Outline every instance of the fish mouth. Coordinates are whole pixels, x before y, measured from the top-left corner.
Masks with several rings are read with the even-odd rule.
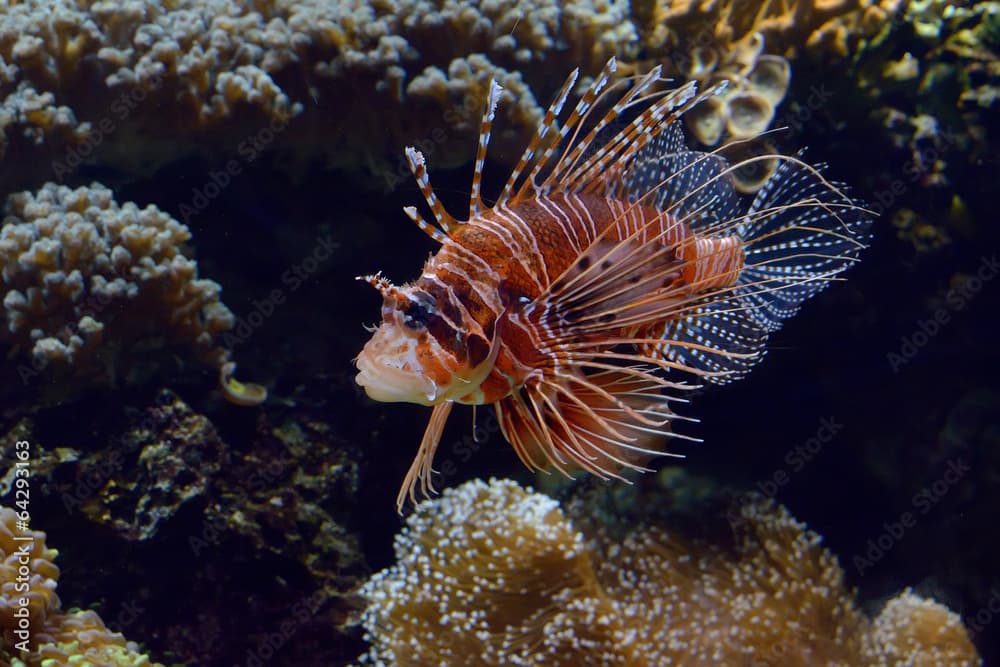
[[[433,405],[438,393],[434,383],[421,374],[410,371],[404,368],[382,363],[363,351],[358,357],[356,363],[358,370],[355,380],[365,391],[370,398],[382,402],[405,402],[423,405]]]

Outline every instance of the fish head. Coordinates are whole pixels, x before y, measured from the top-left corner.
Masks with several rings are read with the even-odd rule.
[[[489,374],[496,356],[495,344],[484,354],[470,354],[469,339],[457,324],[440,315],[436,298],[416,285],[395,287],[379,276],[368,276],[368,280],[383,293],[382,321],[355,361],[358,371],[356,381],[372,399],[384,402],[406,402],[424,405],[434,405],[461,397],[475,390]]]

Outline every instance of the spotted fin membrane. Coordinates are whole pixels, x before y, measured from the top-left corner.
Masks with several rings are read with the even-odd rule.
[[[684,316],[667,322],[659,331],[644,332],[646,336],[661,337],[660,344],[645,344],[642,351],[710,374],[703,379],[720,385],[743,377],[764,357],[768,335],[781,327],[783,321],[796,313],[803,302],[825,288],[837,274],[850,267],[870,239],[870,220],[856,202],[848,197],[840,184],[829,182],[822,175],[822,167],[809,166],[797,156],[765,156],[750,159],[778,159],[779,165],[742,214],[743,198],[737,193],[731,173],[745,163],[731,164],[722,155],[687,149],[681,124],[675,122],[640,153],[623,179],[631,201],[650,202],[703,236],[737,234],[744,244],[745,264],[735,285],[708,294]]]

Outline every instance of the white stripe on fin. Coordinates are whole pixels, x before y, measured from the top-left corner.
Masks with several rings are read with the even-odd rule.
[[[424,157],[420,152],[412,147],[405,147],[405,154],[410,168],[425,199],[430,207],[439,226],[447,233],[451,233],[459,224],[445,209],[434,193],[429,180]]]
[[[740,279],[744,286],[738,291],[763,325],[771,331],[780,328],[782,321],[796,313],[803,302],[825,288],[835,276],[854,264],[870,239],[871,218],[869,213],[846,195],[838,184],[827,181],[818,170],[795,157],[778,156],[781,161],[776,171],[758,192],[744,219],[742,233],[746,243],[746,266]]]
[[[471,189],[469,216],[470,220],[479,216],[482,210],[481,189],[481,182],[485,159],[491,134],[491,129],[500,94],[504,90],[495,80],[491,80],[490,87],[482,120],[480,131]]]

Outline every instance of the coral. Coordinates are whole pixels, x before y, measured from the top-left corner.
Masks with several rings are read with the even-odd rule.
[[[909,2],[899,18],[859,48],[857,86],[866,111],[874,122],[880,125],[894,147],[908,153],[906,176],[924,189],[960,188],[958,195],[964,198],[977,191],[985,171],[974,169],[982,158],[996,153],[996,133],[990,129],[990,114],[995,110],[1000,88],[1000,33],[997,29],[1000,4],[988,1],[957,4],[933,0]]]
[[[23,624],[23,618],[16,615],[21,597],[27,599],[28,616],[26,622],[29,627],[40,627],[59,609],[60,601],[55,591],[60,572],[54,561],[58,553],[55,549],[47,547],[44,532],[32,530],[26,531],[16,530],[18,513],[13,509],[0,506],[0,600],[0,630],[3,639],[2,646],[15,644],[14,630]],[[22,540],[28,536],[31,540]]]
[[[846,61],[858,44],[888,24],[901,5],[899,0],[795,0],[780,2],[756,3],[721,0],[709,2],[634,2],[638,30],[654,61],[661,57],[667,61],[667,74],[695,79],[707,84],[725,80],[730,85],[719,98],[706,101],[686,116],[689,128],[702,144],[713,147],[727,137],[740,140],[753,138],[768,128],[787,93],[791,77],[790,61],[806,50],[812,57]],[[775,161],[762,161],[756,171],[735,173],[738,190],[749,193],[757,191],[777,167]],[[742,157],[758,156],[775,152],[768,142],[757,140],[741,145]]]
[[[715,146],[727,138],[745,141],[730,158],[741,159],[775,153],[771,142],[754,138],[769,127],[789,88],[791,77],[790,61],[806,50],[812,57],[846,61],[859,43],[890,23],[900,4],[899,0],[835,0],[831,1],[797,0],[786,2],[752,3],[723,0],[708,2],[663,2],[641,3],[647,9],[637,12],[639,33],[653,53],[667,53],[668,73],[696,79],[704,83],[729,82],[722,96],[707,101],[685,116],[691,133],[705,146]],[[753,169],[734,173],[737,189],[752,194],[764,184],[778,164],[773,160],[760,160]]]
[[[711,84],[724,79],[730,83],[722,94],[695,109],[695,114],[689,114],[689,127],[700,142],[709,146],[717,145],[724,135],[737,140],[753,137],[766,130],[773,119],[776,108],[786,96],[791,76],[790,64],[783,57],[775,55],[761,55],[762,42],[758,41],[744,63],[739,60],[723,63],[712,70],[708,80]],[[735,50],[729,54],[739,53]]]
[[[770,53],[780,53],[793,58],[802,47],[831,52],[838,57],[846,57],[858,40],[871,35],[899,10],[901,0],[784,0],[780,2],[750,3],[733,0],[715,0],[708,2],[684,0],[678,1],[654,1],[644,15],[646,21],[640,24],[640,32],[649,40],[681,43],[685,40],[709,41],[699,33],[708,33],[721,43],[733,44],[756,32],[769,43]]]
[[[969,642],[967,631],[958,615],[936,602],[922,598],[906,590],[888,602],[874,622],[873,643],[876,652],[885,665],[906,665],[914,667],[933,667],[939,665],[976,664],[975,654]]]
[[[629,69],[646,71],[653,62],[664,64],[666,76],[733,81],[733,94],[744,94],[731,117],[739,133],[767,125],[785,90],[780,86],[760,95],[752,73],[763,54],[786,63],[800,48],[831,44],[841,58],[858,39],[886,21],[894,0],[772,2],[760,14],[757,2],[614,2],[610,0],[499,0],[485,4],[460,0],[406,0],[331,2],[324,0],[185,0],[138,3],[27,0],[0,11],[0,151],[35,157],[26,170],[3,169],[2,178],[33,189],[43,180],[69,178],[82,163],[109,166],[129,175],[148,175],[159,166],[192,153],[237,155],[251,162],[262,148],[291,154],[302,168],[318,157],[331,166],[368,170],[384,178],[390,188],[398,181],[401,147],[419,141],[425,156],[435,147],[438,166],[454,166],[470,159],[487,81],[495,76],[515,103],[501,104],[496,141],[519,147],[543,112],[535,100],[547,100],[571,68],[580,66],[585,74],[593,74],[613,55]]]
[[[735,518],[733,546],[679,537],[656,527],[641,528],[621,539],[596,523],[582,533],[552,499],[523,489],[512,481],[476,481],[445,491],[442,498],[421,503],[396,541],[397,564],[374,575],[362,590],[369,603],[362,619],[373,647],[363,660],[377,664],[713,665],[717,664],[848,665],[904,666],[917,654],[929,664],[970,666],[980,661],[958,617],[937,603],[906,592],[891,601],[873,623],[858,610],[835,557],[820,545],[820,538],[772,502],[760,498],[741,508]]]
[[[984,536],[981,527],[1000,500],[1000,419],[1000,395],[991,379],[992,365],[984,371],[984,379],[970,381],[973,387],[946,396],[934,407],[913,400],[917,392],[904,396],[909,414],[917,415],[914,427],[919,434],[900,432],[894,440],[884,439],[880,456],[871,455],[865,466],[874,475],[875,483],[891,498],[912,499],[916,487],[941,489],[939,480],[959,474],[961,480],[941,496],[932,496],[936,501],[932,512],[945,520],[931,521],[907,532],[907,548],[899,550],[892,567],[874,575],[865,569],[866,582],[876,576],[879,587],[891,585],[900,570],[934,572],[934,585],[962,600],[962,615],[971,632],[975,632],[987,664],[996,664],[989,651],[996,656],[996,641],[1000,636],[994,631],[1000,600],[1000,572],[992,565],[1000,560],[1000,545],[994,532]],[[911,376],[907,381],[921,387],[925,377],[942,377],[941,365],[954,366],[955,350],[977,349],[983,340],[989,345],[990,335],[978,321],[969,327],[972,333],[960,332],[953,344],[943,347],[941,361],[927,361],[922,376]],[[969,280],[976,280],[974,270],[966,274],[957,274],[932,294],[923,295],[920,304],[930,312],[946,312],[947,300],[964,299]],[[963,367],[961,377],[976,377]],[[960,323],[950,322],[943,326],[960,327]]]
[[[856,2],[849,1],[815,2],[811,16],[815,23],[820,24],[810,34],[806,42],[807,49],[817,54],[833,54],[842,58],[846,58],[852,55],[863,41],[870,38],[891,23],[901,10],[905,3],[901,0],[863,0]],[[832,15],[835,10],[839,10],[836,15]],[[796,22],[792,22],[789,26],[794,26]]]
[[[773,145],[758,136],[766,131],[774,118],[776,109],[784,99],[791,81],[791,66],[784,57],[777,55],[762,55],[763,42],[755,32],[752,39],[725,53],[736,57],[712,70],[707,82],[714,83],[724,80],[729,84],[721,94],[708,99],[691,110],[685,117],[687,126],[698,141],[707,146],[714,146],[726,139],[735,142],[724,150],[733,164],[746,159],[775,153]],[[760,189],[777,167],[777,160],[762,160],[752,163],[753,169],[741,168],[733,172],[735,186],[740,192],[753,193]]]
[[[60,603],[55,591],[60,572],[54,561],[57,551],[46,546],[46,534],[40,531],[22,531],[18,525],[17,512],[12,508],[0,507],[0,629],[3,633],[0,645],[0,660],[7,664],[32,667],[56,667],[63,665],[114,667],[144,667],[152,665],[148,657],[140,652],[136,643],[126,641],[120,633],[111,632],[95,612],[75,610],[67,612],[60,611]],[[15,587],[18,565],[24,548],[32,557],[27,567],[30,571],[27,609],[31,610],[27,622],[15,617],[24,593]],[[23,643],[29,651],[18,651],[17,646]],[[31,537],[30,541],[18,541],[19,537]]]
[[[44,632],[46,636],[44,643],[40,643],[35,654],[28,661],[29,665],[39,664],[45,667],[79,666],[110,667],[149,667],[153,665],[148,656],[140,652],[136,644],[126,640],[122,634],[110,631],[95,612],[78,610],[58,615]]]
[[[494,66],[483,54],[474,54],[467,57],[458,57],[451,61],[446,72],[432,65],[410,81],[406,94],[418,105],[435,105],[441,114],[451,111],[450,118],[456,131],[467,133],[477,131],[481,120],[482,104],[486,97],[491,78],[495,78],[504,88],[506,96],[513,99],[512,107],[505,112],[515,128],[528,128],[537,126],[542,118],[542,110],[524,79],[521,73]],[[459,163],[466,158],[467,146],[450,146],[457,152],[452,155],[442,154],[449,146],[445,141],[440,150],[431,145],[431,153],[443,160],[445,164]],[[513,152],[520,148],[521,137],[509,131],[499,133],[498,140]]]
[[[197,263],[185,255],[185,244],[191,237],[189,229],[152,205],[142,209],[132,203],[117,204],[110,190],[97,184],[75,190],[49,183],[36,193],[25,192],[8,197],[0,238],[0,284],[4,309],[0,339],[8,359],[18,360],[22,382],[46,370],[64,376],[95,377],[111,383],[127,377],[154,346],[165,343],[192,346],[204,362],[219,366],[227,360],[227,355],[215,338],[233,326],[233,315],[219,300],[220,286],[212,280],[198,279]]]
[[[548,620],[547,607],[558,600],[571,614],[597,601],[600,590],[583,537],[566,519],[555,500],[527,491],[511,481],[474,482],[446,491],[440,500],[422,503],[394,542],[398,564],[374,575],[362,590],[369,602],[363,621],[373,643],[370,659],[379,665],[461,664],[475,658],[484,665],[523,664],[530,656],[520,655],[518,647],[533,654]],[[606,624],[601,624],[588,639],[613,648]],[[564,661],[538,664],[591,664],[567,654]],[[602,609],[606,615],[613,610],[609,601]],[[547,658],[558,657],[545,647]],[[544,633],[555,641],[556,633]]]
[[[946,231],[929,223],[926,219],[914,210],[907,208],[895,210],[891,219],[892,226],[896,229],[897,238],[910,244],[918,252],[927,252],[938,249],[950,242],[950,238]]]
[[[237,144],[265,130],[280,134],[296,118],[298,131],[283,136],[285,143],[314,154],[320,144],[330,163],[358,166],[369,160],[384,160],[389,147],[394,155],[403,142],[437,133],[450,152],[475,131],[463,129],[470,108],[444,118],[456,105],[453,96],[436,102],[436,95],[453,87],[454,83],[426,98],[427,79],[467,80],[470,69],[477,79],[514,80],[513,70],[533,64],[532,86],[553,86],[576,64],[595,71],[612,55],[628,53],[635,38],[626,3],[605,0],[464,2],[411,0],[331,2],[324,0],[228,0],[126,3],[28,0],[0,11],[0,127],[6,130],[0,148],[43,154],[61,179],[82,161],[112,165],[131,173],[145,173],[178,156],[223,146],[232,154]],[[506,106],[515,129],[523,135],[540,113],[532,95],[512,85],[520,104]],[[142,135],[142,151],[137,155],[133,139]],[[484,98],[469,102],[478,115]],[[329,140],[317,143],[316,133],[321,131]],[[373,118],[370,109],[385,111]]]

